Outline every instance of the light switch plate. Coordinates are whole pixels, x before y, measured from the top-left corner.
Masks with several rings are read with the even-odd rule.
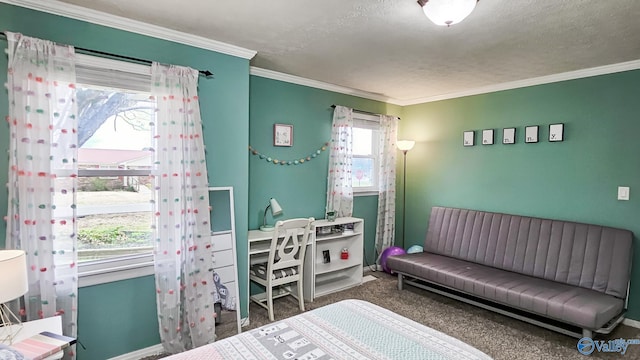
[[[630,193],[630,189],[629,187],[625,187],[622,186],[618,187],[618,200],[629,200]]]

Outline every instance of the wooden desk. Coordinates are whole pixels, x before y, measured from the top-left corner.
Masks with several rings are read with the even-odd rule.
[[[273,235],[273,231],[266,232],[259,230],[249,230],[248,235],[249,249],[248,253],[249,261],[249,266],[259,263],[264,263],[268,261],[268,256]],[[312,226],[310,235],[307,244],[307,248],[305,254],[305,263],[303,273],[304,297],[305,301],[313,301],[312,283],[314,278],[313,273],[313,262],[314,256],[313,251],[314,247],[312,245],[315,237],[314,235],[315,231]]]
[[[306,252],[303,273],[303,288],[305,301],[312,301],[317,297],[362,284],[363,269],[364,219],[349,217],[343,217],[330,222],[326,220],[317,220],[313,222]],[[266,232],[258,230],[249,230],[248,235],[249,249],[248,253],[250,265],[267,262],[273,232]],[[341,259],[340,254],[343,249],[347,250],[349,254],[348,259]],[[329,253],[330,261],[324,260],[323,253]]]

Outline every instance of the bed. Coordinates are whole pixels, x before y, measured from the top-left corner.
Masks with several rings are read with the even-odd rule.
[[[427,360],[432,359],[492,359],[488,355],[459,340],[375,305],[362,300],[344,300],[339,302],[299,314],[295,316],[260,327],[226,339],[166,358],[172,360],[257,359],[297,359],[301,360],[348,359],[360,359],[364,360],[377,359]]]

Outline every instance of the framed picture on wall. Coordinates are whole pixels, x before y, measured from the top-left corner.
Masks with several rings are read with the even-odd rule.
[[[558,142],[563,141],[563,124],[561,123],[559,124],[553,124],[549,125],[549,141],[552,142]]]
[[[463,134],[463,146],[474,146],[475,131],[465,131]]]
[[[528,143],[537,143],[538,141],[538,136],[539,126],[527,126],[525,129],[525,142]]]
[[[490,145],[494,144],[494,130],[492,129],[484,129],[482,133],[482,144],[485,145]]]
[[[289,147],[293,145],[293,125],[283,124],[274,124],[273,145],[276,146],[287,146]]]
[[[504,128],[503,131],[503,144],[515,144],[515,139],[516,129],[514,128]]]

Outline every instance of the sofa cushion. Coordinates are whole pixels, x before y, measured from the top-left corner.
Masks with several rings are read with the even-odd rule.
[[[630,274],[633,234],[627,230],[588,224],[471,210],[439,207],[432,207],[428,230],[423,249],[428,252],[447,256],[513,272],[593,290],[617,297],[622,299],[626,298]]]
[[[597,291],[499,269],[441,255],[424,252],[399,256],[390,256],[387,260],[388,267],[396,271],[449,287],[476,296],[515,308],[588,329],[597,329],[622,312],[624,307],[624,301],[616,297],[607,295]]]

